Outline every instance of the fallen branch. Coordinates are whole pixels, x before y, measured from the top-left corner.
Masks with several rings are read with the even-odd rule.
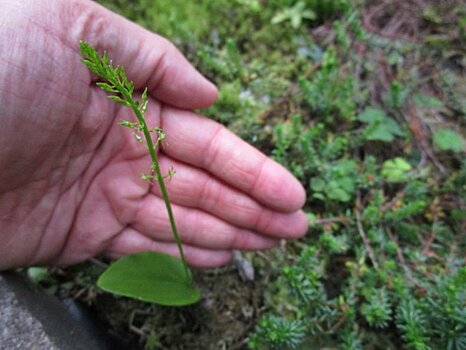
[[[358,193],[358,197],[355,210],[354,210],[356,218],[357,228],[365,246],[367,252],[372,263],[374,267],[378,272],[380,271],[379,266],[379,265],[376,259],[375,254],[370,244],[370,241],[367,236],[364,230],[362,223],[360,209],[359,211],[361,201]]]
[[[324,225],[334,223],[341,223],[345,225],[350,221],[350,218],[346,217],[331,217],[329,218],[317,219],[310,222],[311,227],[312,226],[317,225]]]
[[[405,194],[405,190],[398,192],[392,199],[383,206],[382,205],[381,211],[382,213],[395,206],[397,202],[403,198]]]
[[[393,242],[397,244],[396,252],[397,254],[398,259],[400,263],[404,268],[405,269],[407,278],[415,285],[419,285],[414,278],[411,270],[407,264],[402,251],[398,244],[398,240],[396,236],[391,232],[390,228],[387,228],[386,231],[388,235]]]

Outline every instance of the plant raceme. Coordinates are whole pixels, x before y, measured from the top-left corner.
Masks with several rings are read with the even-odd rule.
[[[179,251],[180,259],[163,253],[147,252],[133,254],[122,258],[112,264],[99,278],[97,284],[100,288],[115,294],[164,305],[182,306],[194,303],[200,300],[200,292],[193,287],[192,275],[187,265],[164,180],[174,175],[174,169],[170,170],[167,175],[162,175],[156,151],[159,144],[165,137],[164,131],[157,127],[149,128],[144,117],[148,104],[148,92],[146,87],[139,102],[133,97],[134,87],[132,82],[128,80],[124,68],[120,66],[114,67],[105,52],[101,57],[92,46],[81,40],[80,47],[84,64],[103,81],[96,83],[101,89],[110,94],[108,98],[131,109],[135,117],[135,121],[120,121],[119,125],[132,129],[138,143],[145,143],[151,159],[150,174],[142,174],[142,180],[150,182],[158,182],[167,211],[173,235]],[[152,135],[156,135],[154,141]]]

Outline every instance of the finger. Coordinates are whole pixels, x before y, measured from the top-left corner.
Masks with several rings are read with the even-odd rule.
[[[221,180],[250,195],[261,203],[271,208],[286,212],[294,212],[303,206],[305,199],[305,192],[301,184],[283,167],[243,141],[218,123],[190,112],[167,107],[163,111],[161,116],[162,127],[167,134],[166,145],[163,149],[165,153],[174,158],[198,167],[202,167],[213,174]]]
[[[290,213],[283,213],[271,210],[261,205],[243,192],[239,191],[211,176],[202,170],[161,155],[160,160],[162,172],[167,174],[169,168],[173,167],[176,171],[174,178],[166,182],[171,202],[184,207],[196,208],[209,213],[225,221],[234,226],[255,231],[261,234],[272,236],[276,238],[294,238],[301,237],[307,231],[308,221],[305,214],[301,211]],[[151,191],[161,197],[159,186],[154,186]]]
[[[161,101],[177,107],[189,109],[206,107],[214,102],[217,96],[217,89],[196,70],[192,66],[171,42],[162,37],[150,32],[118,15],[91,1],[76,0],[61,2],[65,13],[71,13],[71,26],[69,20],[63,24],[69,34],[69,44],[79,50],[79,40],[87,41],[100,52],[107,51],[114,64],[123,66],[127,73],[128,78],[133,81],[137,89],[141,89],[147,86],[151,94]]]
[[[187,208],[176,205],[172,205],[172,207],[180,237],[183,243],[200,248],[224,250],[238,249],[243,250],[251,250],[268,249],[276,246],[276,240],[265,237],[248,230],[241,229],[227,223],[207,213],[194,209]],[[163,200],[155,195],[147,195],[141,205],[135,221],[132,225],[133,228],[152,239],[165,242],[174,242],[173,236]]]
[[[179,257],[178,249],[175,243],[169,243],[153,240],[133,229],[127,228],[119,236],[114,239],[106,251],[106,255],[115,259],[129,254],[147,251],[152,251],[164,253]],[[227,250],[212,250],[195,247],[189,245],[183,244],[183,251],[188,264],[194,267],[205,268],[209,268],[222,266],[228,263],[231,259],[231,252]]]

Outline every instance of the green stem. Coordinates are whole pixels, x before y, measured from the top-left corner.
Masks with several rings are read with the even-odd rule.
[[[181,240],[177,229],[172,209],[163,175],[162,175],[154,145],[151,135],[144,117],[140,110],[138,105],[133,101],[132,97],[125,93],[123,95],[133,111],[137,118],[139,123],[142,127],[143,132],[145,137],[147,146],[153,165],[151,168],[155,170],[156,176],[167,211],[173,235],[175,239],[178,249],[185,271],[187,279],[191,279],[191,275],[189,271],[182,246]]]

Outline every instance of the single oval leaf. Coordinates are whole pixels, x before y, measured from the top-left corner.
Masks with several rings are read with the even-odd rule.
[[[101,288],[112,293],[162,305],[171,306],[181,306],[196,303],[200,298],[200,291],[193,287],[191,276],[187,276],[182,260],[166,254],[151,252],[143,252],[126,256],[114,262],[98,279],[97,285]]]
[[[447,151],[452,151],[456,153],[460,153],[464,148],[465,143],[460,134],[455,131],[451,129],[444,129],[439,130],[434,133],[433,138],[434,143],[440,150]]]

